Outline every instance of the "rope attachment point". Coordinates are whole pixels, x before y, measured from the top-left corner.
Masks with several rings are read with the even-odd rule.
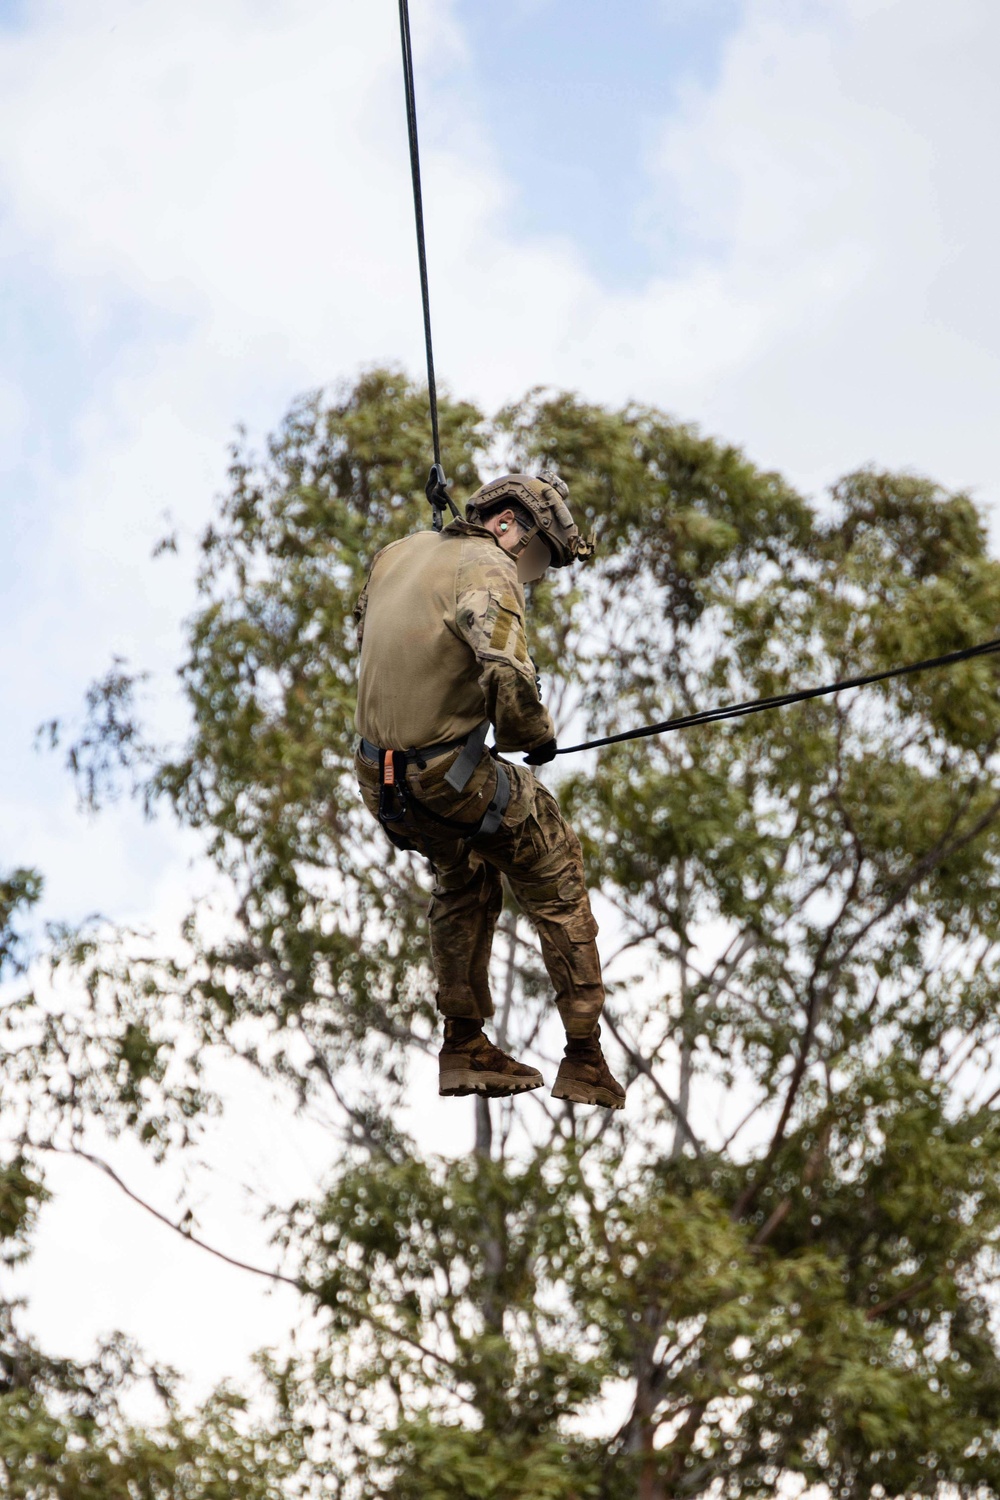
[[[426,496],[433,509],[433,529],[438,532],[442,530],[445,505],[449,508],[454,518],[461,519],[460,513],[447,490],[447,483],[443,468],[439,462],[435,462],[431,468],[425,489]]]

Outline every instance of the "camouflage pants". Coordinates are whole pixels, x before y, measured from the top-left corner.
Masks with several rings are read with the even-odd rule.
[[[486,1019],[494,1012],[488,970],[494,930],[502,907],[502,876],[506,876],[516,899],[538,933],[543,958],[568,1037],[589,1037],[605,1002],[594,920],[584,879],[580,842],[562,815],[555,798],[526,767],[504,762],[512,793],[499,830],[468,842],[411,808],[404,821],[393,826],[432,863],[435,879],[429,914],[432,959],[438,988],[437,1004],[444,1017]],[[425,770],[409,765],[406,782],[415,797],[441,816],[475,825],[493,796],[497,771],[486,753],[463,792],[457,794],[443,779],[456,757],[452,753],[429,760]],[[355,762],[362,797],[370,813],[377,815],[380,771],[358,751]]]

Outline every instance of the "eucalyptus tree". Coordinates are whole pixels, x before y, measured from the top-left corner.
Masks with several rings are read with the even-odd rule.
[[[129,679],[118,667],[96,692],[73,761],[94,787],[115,755],[134,766],[141,795],[199,830],[233,893],[233,918],[222,938],[189,920],[183,961],[79,944],[63,955],[111,1005],[78,1025],[134,1028],[125,1068],[82,1048],[75,1099],[179,1152],[210,1105],[191,1042],[248,1060],[303,1109],[324,1109],[343,1131],[338,1161],[311,1198],[273,1207],[284,1275],[301,1290],[311,1352],[267,1366],[286,1421],[306,1436],[298,1479],[329,1495],[492,1499],[767,1494],[791,1474],[845,1497],[1000,1492],[1000,1365],[991,1317],[1000,1211],[996,1116],[1000,699],[988,659],[763,716],[639,741],[559,762],[555,785],[580,833],[603,921],[610,990],[607,1021],[632,1083],[624,1118],[606,1119],[537,1096],[480,1112],[474,1150],[437,1159],[400,1124],[414,1060],[438,1046],[424,920],[429,874],[417,858],[390,850],[361,807],[353,781],[354,601],[376,550],[417,525],[427,443],[423,392],[394,371],[370,371],[351,388],[298,402],[260,456],[236,443],[227,492],[200,546],[198,603],[180,676],[191,712],[190,738],[178,754],[143,747],[129,720]],[[468,403],[442,403],[443,457],[459,500],[495,468],[558,466],[600,551],[590,570],[533,587],[535,657],[564,742],[968,646],[995,634],[1000,578],[973,502],[921,478],[864,470],[845,478],[818,508],[740,454],[648,407],[607,410],[562,393],[534,392],[490,418]],[[511,903],[496,946],[504,1040],[550,1064],[555,1039],[531,931]],[[21,1078],[47,1066],[43,1035],[21,1052]],[[60,1119],[31,1138],[42,1152],[72,1124]]]

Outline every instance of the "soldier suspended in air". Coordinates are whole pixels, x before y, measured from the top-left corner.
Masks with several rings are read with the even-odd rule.
[[[361,646],[357,722],[361,739],[355,763],[363,800],[396,846],[418,850],[431,862],[435,878],[429,914],[431,951],[445,1038],[440,1054],[440,1093],[501,1097],[542,1086],[542,1074],[503,1052],[487,1038],[483,1025],[494,1013],[488,971],[493,934],[502,905],[502,875],[537,931],[566,1035],[566,1049],[551,1093],[557,1098],[621,1109],[626,1094],[607,1066],[599,1041],[604,990],[579,842],[551,794],[528,768],[551,761],[557,750],[553,721],[542,703],[526,643],[524,584],[592,554],[568,510],[566,485],[556,477],[512,474],[480,487],[466,507],[466,520],[406,537],[378,552],[355,611]],[[492,724],[498,751],[526,751],[524,766],[496,758],[484,746]]]

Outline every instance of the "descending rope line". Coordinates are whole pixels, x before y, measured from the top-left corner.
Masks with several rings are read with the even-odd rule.
[[[677,730],[742,717],[914,673],[1000,652],[1000,638],[979,645],[881,672],[851,678],[820,687],[781,694],[676,717],[651,725],[558,749],[557,754],[563,755],[635,740]],[[398,0],[411,171],[423,315],[434,463],[426,489],[434,511],[434,529],[441,530],[443,508],[446,504],[456,517],[460,514],[447,492],[441,460],[436,386],[433,356],[429,291],[417,127],[417,117],[408,0]]]
[[[435,465],[441,467],[436,387],[432,345],[431,321],[419,155],[412,51],[409,20],[408,0],[399,0],[399,12],[409,145],[423,314],[430,411]]]
[[[971,647],[876,673],[850,678],[816,688],[795,691],[684,715],[641,728],[604,737],[559,749],[556,754],[568,754],[652,736],[676,730],[742,717],[917,672],[951,665],[967,660],[1000,652],[1000,638]]]

